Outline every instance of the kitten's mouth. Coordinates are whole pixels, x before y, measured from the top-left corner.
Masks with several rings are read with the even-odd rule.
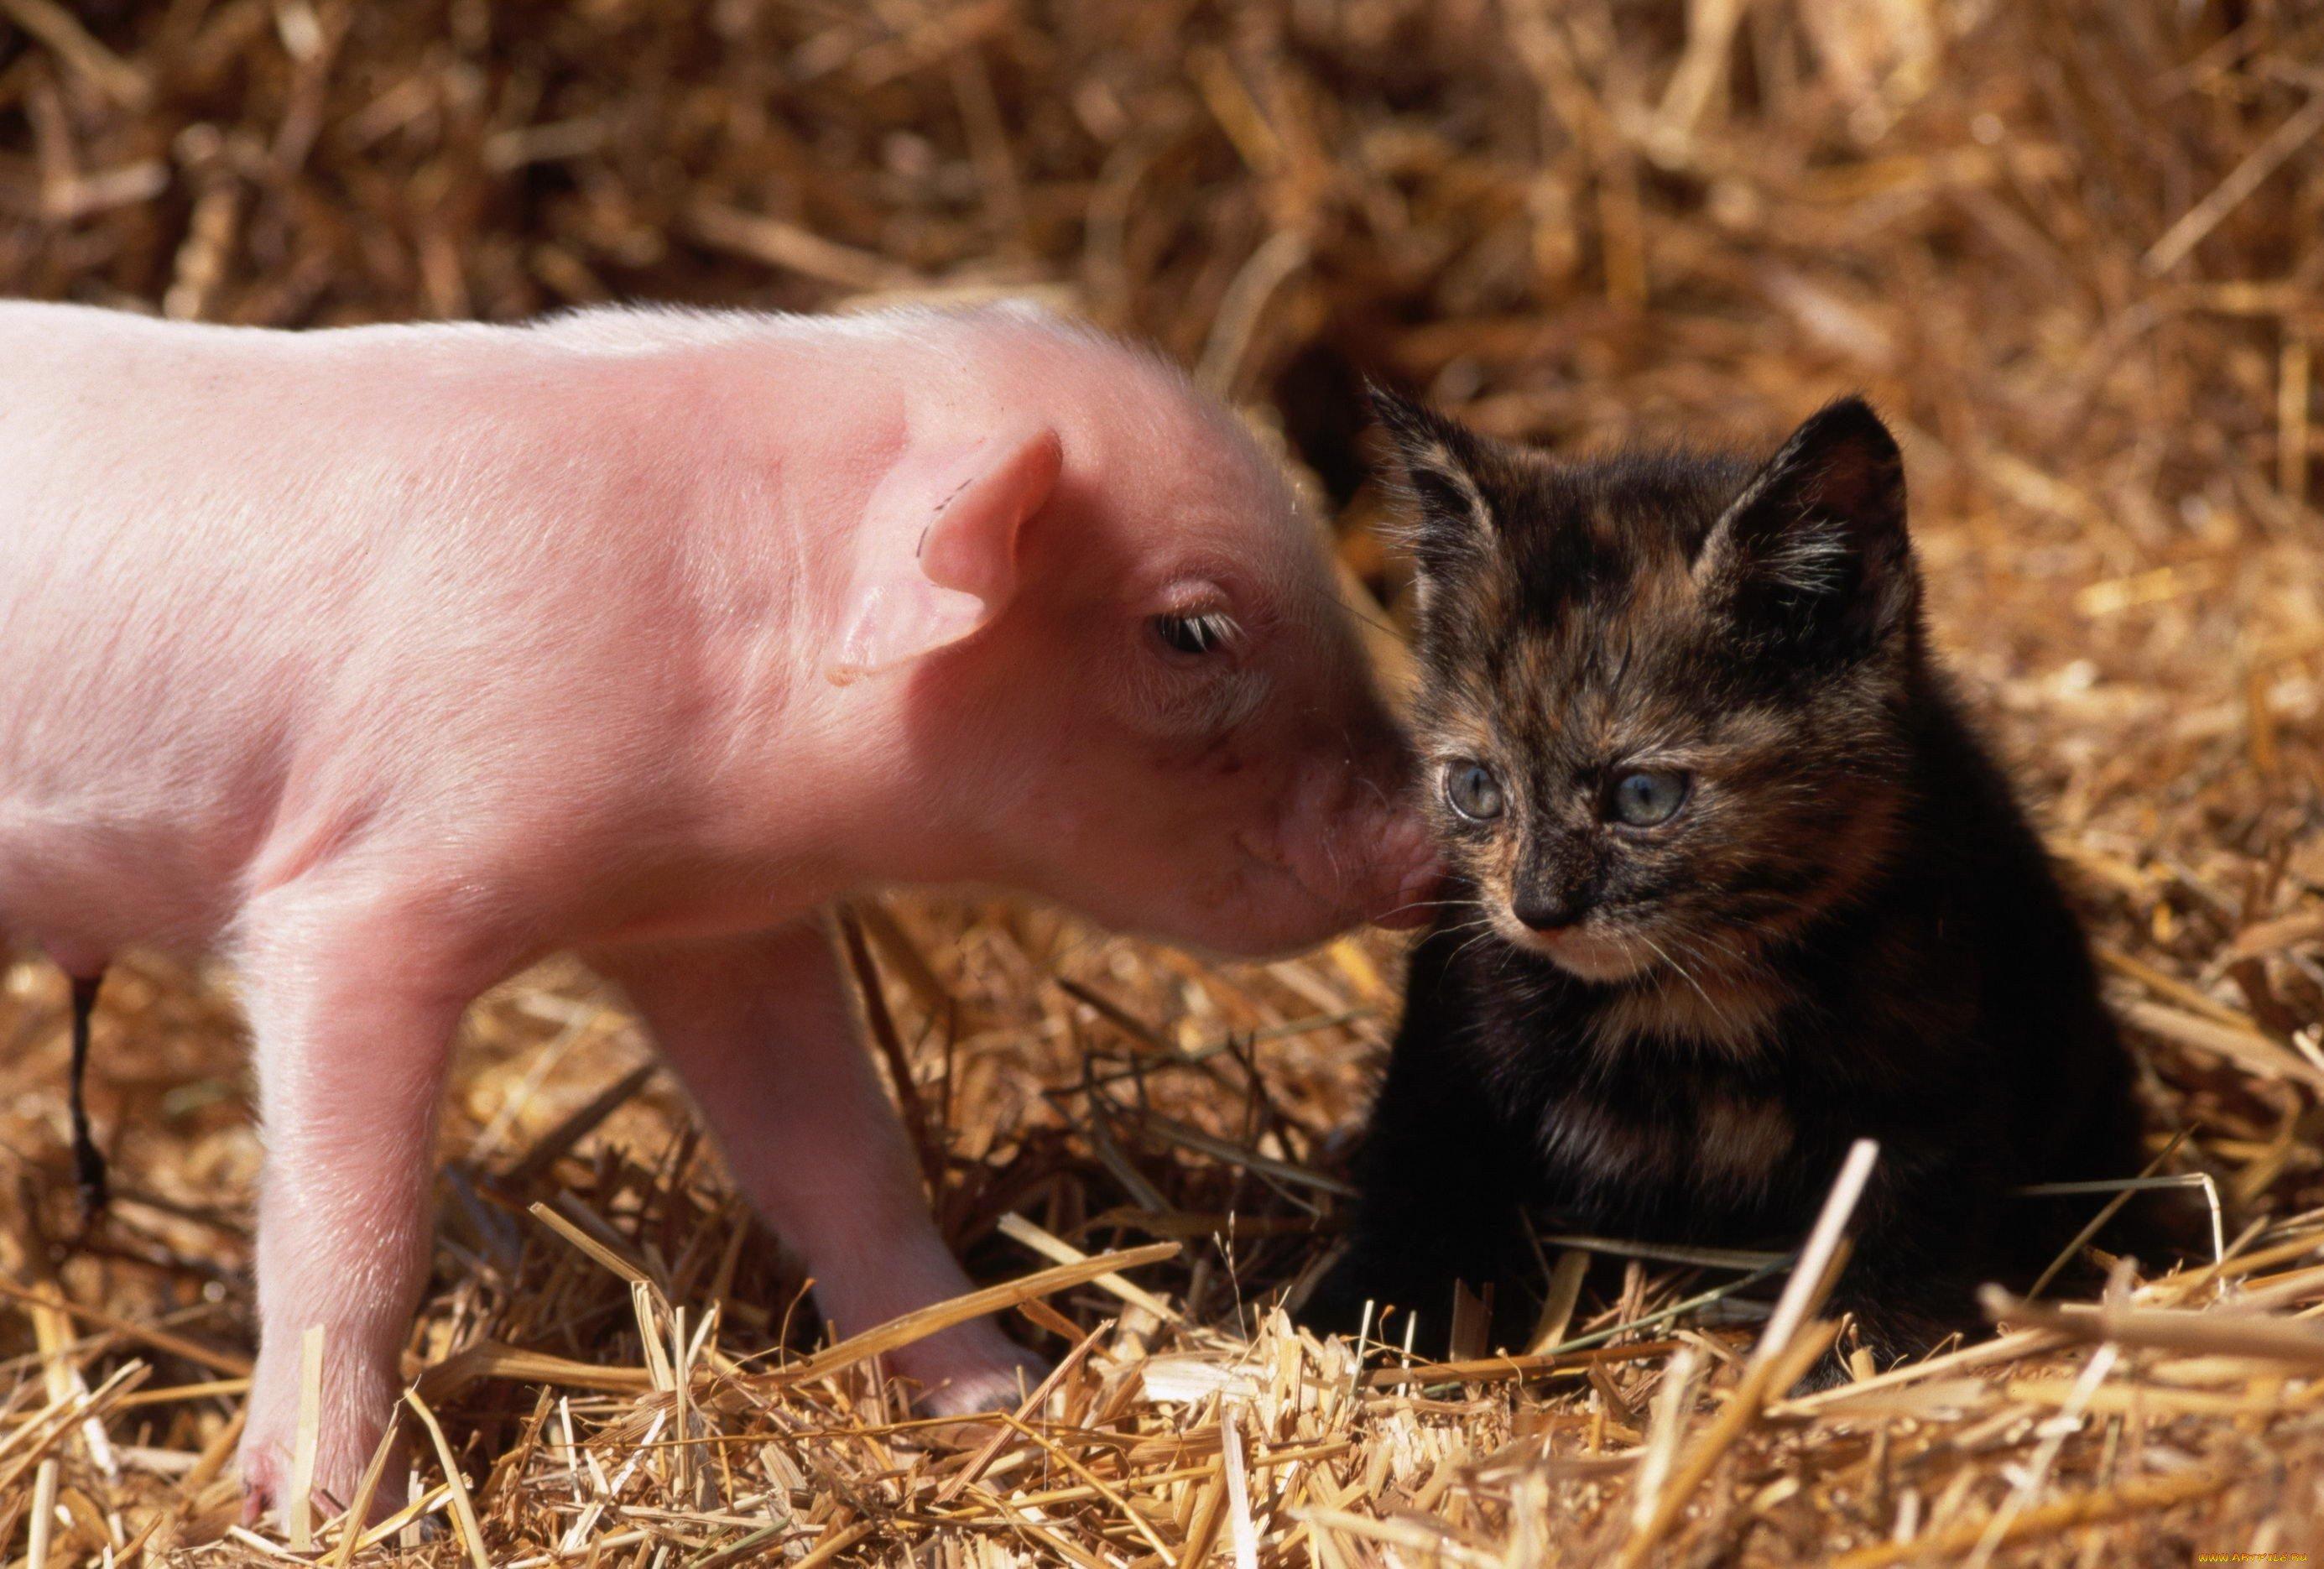
[[[1655,961],[1651,949],[1591,929],[1586,920],[1550,930],[1537,930],[1512,921],[1504,923],[1504,934],[1518,946],[1537,954],[1579,979],[1608,985],[1633,981],[1651,968]]]

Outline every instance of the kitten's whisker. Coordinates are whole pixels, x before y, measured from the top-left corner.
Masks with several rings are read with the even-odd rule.
[[[1316,590],[1317,596],[1350,618],[1394,637],[1400,642],[1408,644],[1409,639],[1406,630],[1386,617],[1385,608],[1367,595],[1368,606],[1360,606],[1349,599],[1335,586]]]
[[[1719,943],[1719,947],[1735,962],[1726,973],[1731,977],[1758,977],[1783,989],[1781,973],[1761,955],[1746,952],[1731,944]],[[1692,933],[1683,929],[1670,933],[1674,944],[1691,958],[1702,958],[1691,943],[1714,940],[1708,933]],[[1730,1030],[1748,1034],[1753,1032],[1748,1018],[1738,1020],[1722,1009],[1720,1013],[1720,1021]]]
[[[1448,964],[1456,961],[1471,948],[1498,935],[1497,930],[1488,923],[1486,929],[1475,937],[1471,938],[1453,953],[1447,961]]]
[[[1410,910],[1425,909],[1449,909],[1465,905],[1474,905],[1478,901],[1461,900],[1425,900],[1409,901],[1396,907],[1385,913],[1388,915],[1399,914]]]
[[[1735,943],[1720,939],[1711,932],[1683,929],[1674,934],[1674,940],[1685,940],[1690,946],[1690,956],[1701,958],[1700,946],[1708,945],[1731,962],[1731,970],[1739,975],[1777,981],[1782,974],[1763,951],[1748,950]]]
[[[1470,899],[1410,900],[1390,909],[1376,919],[1386,919],[1406,911],[1417,909],[1441,909],[1449,910],[1465,908],[1489,911],[1479,919],[1489,920],[1489,908],[1480,900]],[[1479,922],[1472,920],[1443,928],[1454,932],[1469,929]]]
[[[1641,933],[1637,937],[1697,992],[1711,1013],[1725,1028],[1733,1029],[1734,1022],[1726,1011],[1718,1003],[1688,969],[1667,951],[1651,938]]]

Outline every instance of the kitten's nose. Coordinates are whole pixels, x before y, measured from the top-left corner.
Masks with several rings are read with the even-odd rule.
[[[1588,901],[1569,891],[1551,890],[1528,890],[1517,895],[1511,905],[1512,914],[1526,928],[1538,931],[1554,931],[1572,925],[1588,912]]]

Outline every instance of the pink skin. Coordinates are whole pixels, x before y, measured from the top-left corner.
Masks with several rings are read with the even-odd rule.
[[[851,1332],[968,1288],[931,1224],[908,1149],[856,1041],[817,911],[847,890],[891,882],[1018,887],[1165,939],[1246,954],[1291,949],[1425,899],[1434,865],[1405,792],[1407,759],[1339,613],[1314,526],[1235,421],[1148,357],[1018,309],[832,319],[597,311],[525,328],[409,327],[294,334],[175,325],[77,308],[5,304],[0,317],[0,930],[88,976],[133,942],[226,954],[244,975],[269,1158],[259,1203],[261,1347],[242,1459],[254,1511],[285,1491],[302,1331],[321,1324],[327,1347],[318,1487],[346,1500],[401,1389],[398,1356],[426,1272],[436,1111],[460,1011],[484,988],[548,951],[576,947],[624,985],[708,1114],[743,1189],[814,1266],[824,1312]],[[982,1322],[925,1341],[897,1358],[942,1412],[1010,1398],[1025,1357]],[[1153,625],[1163,614],[1225,616],[1235,629],[1216,652],[1174,651]]]

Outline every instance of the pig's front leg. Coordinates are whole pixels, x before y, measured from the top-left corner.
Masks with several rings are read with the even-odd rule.
[[[428,1269],[436,1127],[452,1035],[472,989],[436,958],[440,926],[384,917],[361,900],[281,899],[254,915],[242,956],[266,1149],[258,1204],[257,1278],[262,1336],[240,1457],[251,1517],[289,1501],[300,1407],[302,1342],[310,1327],[323,1331],[319,1437],[313,1481],[318,1519],[348,1505],[402,1390],[401,1354]],[[392,1463],[374,1506],[382,1514],[401,1500],[402,1466]]]
[[[832,946],[819,923],[802,923],[745,940],[595,954],[591,957],[624,988],[705,1112],[744,1193],[771,1226],[807,1260],[820,1307],[845,1335],[973,1289],[933,1224],[911,1150],[858,1036]],[[1038,1379],[1039,1363],[986,1319],[962,1324],[897,1352],[891,1363],[924,1388],[923,1407],[948,1416],[1017,1402],[1021,1372]]]

